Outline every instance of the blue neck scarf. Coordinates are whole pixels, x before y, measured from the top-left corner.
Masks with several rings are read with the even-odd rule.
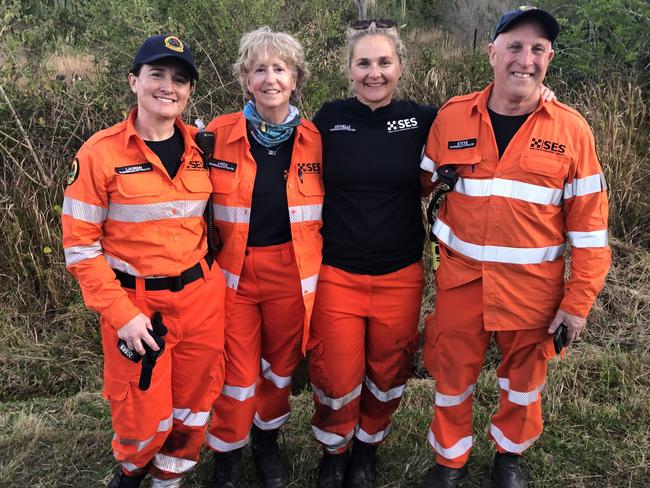
[[[293,133],[295,127],[299,125],[300,121],[300,116],[299,111],[294,105],[289,105],[289,113],[286,119],[280,124],[275,124],[265,121],[258,112],[253,101],[249,101],[245,106],[243,110],[244,115],[251,128],[251,132],[257,141],[264,147],[272,147],[280,144],[289,139]]]

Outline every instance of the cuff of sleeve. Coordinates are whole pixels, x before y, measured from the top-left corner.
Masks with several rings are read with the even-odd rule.
[[[594,303],[587,304],[579,303],[568,294],[567,294],[562,301],[559,308],[564,311],[572,315],[585,318],[588,316],[593,304]]]
[[[101,314],[116,331],[117,331],[141,312],[139,308],[135,306],[127,296],[125,296],[116,302],[106,311]]]

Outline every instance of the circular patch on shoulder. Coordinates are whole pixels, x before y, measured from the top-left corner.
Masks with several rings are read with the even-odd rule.
[[[184,51],[184,46],[182,42],[178,37],[174,36],[169,36],[164,39],[164,44],[168,49],[181,53]]]
[[[79,161],[76,157],[69,166],[69,169],[67,179],[67,185],[70,185],[76,181],[79,175],[79,170],[80,168]]]

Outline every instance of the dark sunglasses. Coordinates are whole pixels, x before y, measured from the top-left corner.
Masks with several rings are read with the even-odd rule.
[[[369,28],[373,22],[377,28],[392,28],[397,26],[396,20],[390,19],[369,19],[367,20],[358,20],[352,24],[352,28],[356,30],[364,30]]]

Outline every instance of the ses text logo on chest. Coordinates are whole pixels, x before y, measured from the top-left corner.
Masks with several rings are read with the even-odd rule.
[[[410,118],[391,121],[387,121],[387,132],[390,133],[398,132],[406,130],[412,130],[418,128],[418,123],[415,117]]]

